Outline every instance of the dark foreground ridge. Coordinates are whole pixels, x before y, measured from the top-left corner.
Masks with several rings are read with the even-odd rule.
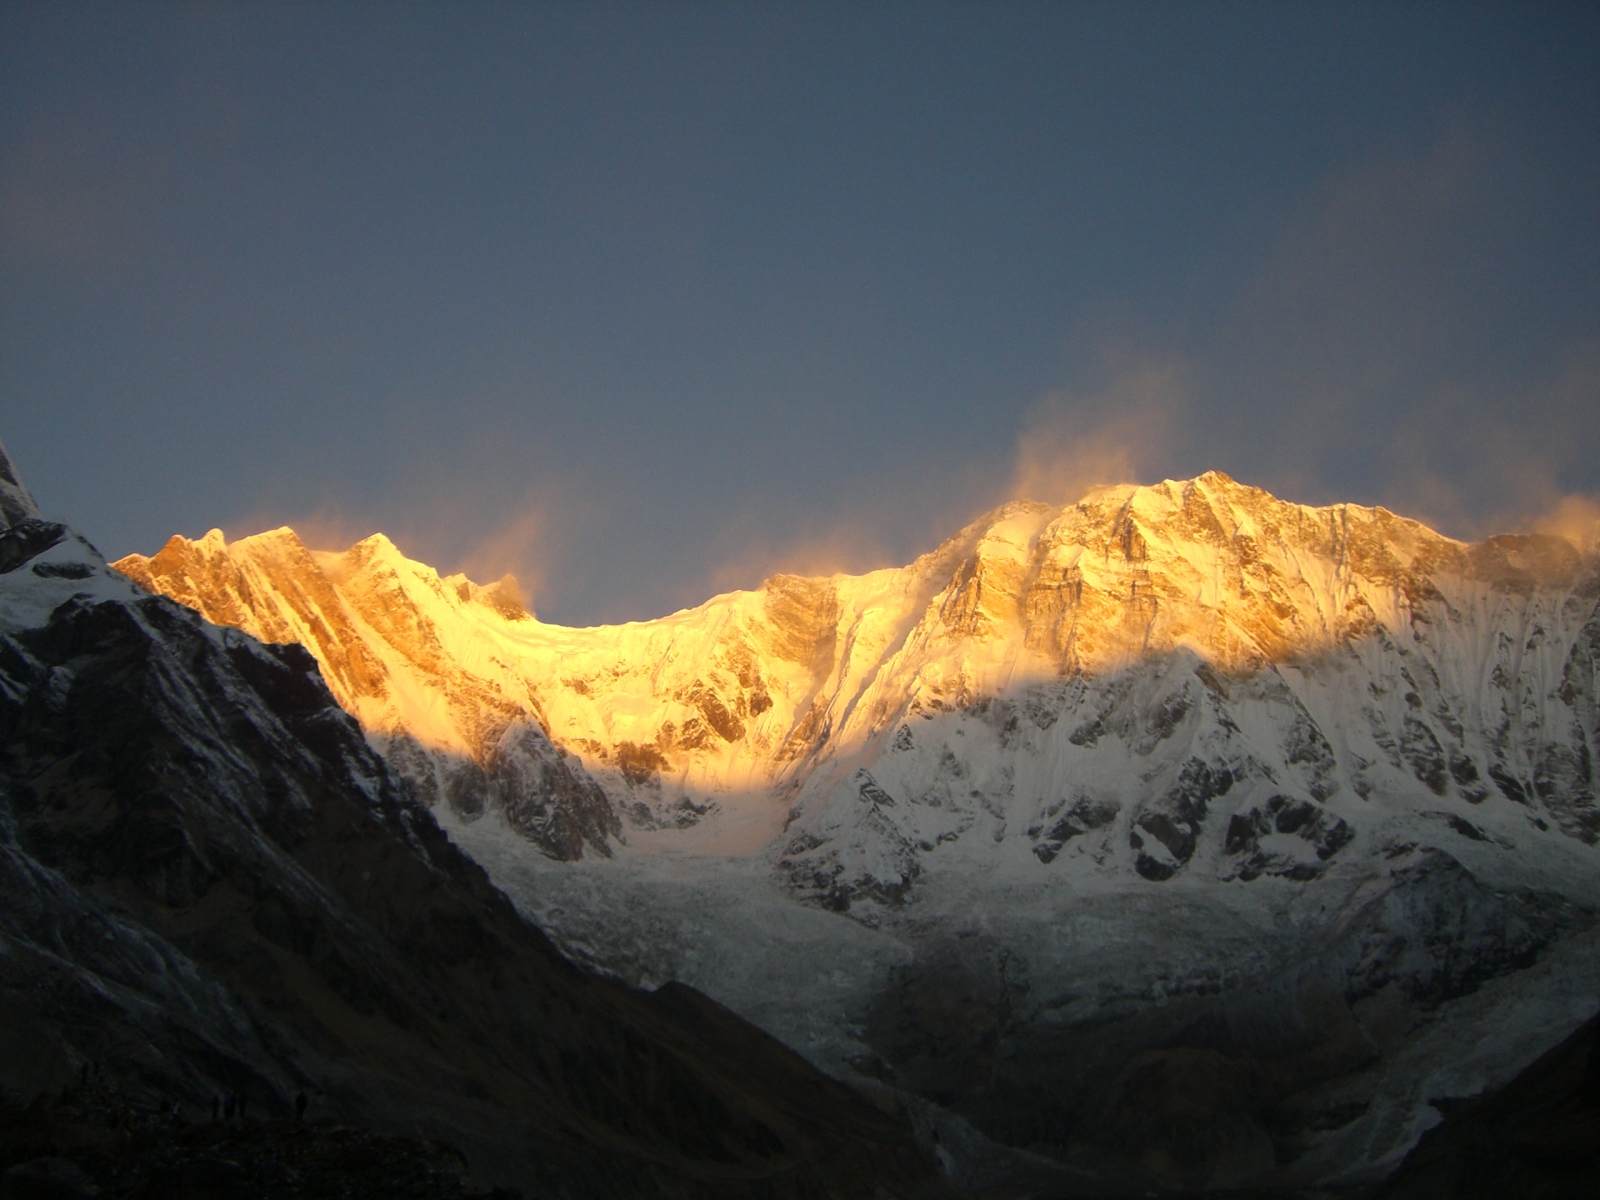
[[[514,1200],[517,1192],[470,1187],[466,1154],[450,1143],[386,1134],[320,1119],[223,1117],[165,1102],[157,1109],[96,1071],[87,1070],[58,1094],[41,1094],[27,1105],[0,1108],[0,1198],[117,1196],[170,1200],[293,1200],[317,1197],[368,1200],[415,1197],[433,1200]],[[1444,1122],[1427,1134],[1391,1178],[1381,1186],[1296,1192],[1222,1191],[1203,1193],[1209,1200],[1532,1200],[1585,1200],[1600,1193],[1600,1026],[1599,1015],[1504,1086],[1475,1099],[1444,1104]],[[989,1200],[1067,1200],[1068,1196],[1113,1194],[1096,1190],[1060,1192],[1045,1190],[996,1193]],[[685,988],[677,998],[695,1007],[699,998]]]
[[[439,1165],[428,1144],[449,1144],[471,1165],[444,1196],[504,1185],[537,1197],[942,1195],[945,1187],[904,1124],[711,1001],[678,985],[650,995],[584,973],[564,960],[391,777],[299,646],[266,646],[123,581],[70,529],[43,520],[15,484],[0,533],[0,1082],[10,1102],[0,1170],[62,1158],[75,1171],[104,1171],[107,1194],[158,1194],[117,1190],[139,1148],[247,1166],[253,1138],[283,1135],[272,1155],[377,1154],[381,1134],[403,1134],[420,1171]],[[106,1129],[105,1113],[72,1116],[61,1092],[99,1086],[130,1114],[178,1110],[196,1122],[149,1129],[124,1123],[75,1157],[43,1145],[61,1131]],[[256,1125],[209,1122],[215,1097],[240,1096]],[[292,1125],[297,1094],[310,1096],[312,1125]],[[294,1195],[243,1187],[211,1195]],[[25,1172],[7,1180],[7,1190],[32,1187]]]
[[[1476,1099],[1446,1107],[1444,1122],[1427,1133],[1378,1194],[1375,1200],[1493,1200],[1502,1196],[1525,1200],[1583,1200],[1600,1195],[1600,1018],[1599,1014],[1503,1087]]]
[[[322,1120],[222,1118],[184,1113],[181,1108],[143,1106],[113,1082],[97,1078],[0,1113],[0,1137],[9,1165],[0,1177],[0,1196],[66,1198],[97,1195],[172,1200],[204,1200],[225,1195],[230,1200],[294,1200],[336,1196],[346,1200],[511,1200],[517,1193],[502,1189],[483,1191],[467,1187],[468,1159],[459,1149],[442,1142],[390,1135]]]

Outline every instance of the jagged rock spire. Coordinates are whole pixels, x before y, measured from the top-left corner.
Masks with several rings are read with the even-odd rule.
[[[21,481],[2,441],[0,443],[0,528],[8,527],[26,518],[41,516],[36,502]]]

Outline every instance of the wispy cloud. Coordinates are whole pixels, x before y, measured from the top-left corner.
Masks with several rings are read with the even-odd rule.
[[[710,590],[704,592],[697,582],[688,594],[697,596],[696,603],[710,594],[751,587],[773,575],[782,573],[821,578],[839,573],[860,573],[884,566],[899,565],[885,543],[883,533],[862,523],[848,522],[827,528],[800,533],[779,542],[751,535],[733,553],[717,561],[707,582]]]
[[[1551,508],[1535,517],[1531,523],[1533,531],[1563,537],[1572,542],[1583,552],[1592,554],[1600,551],[1600,495],[1569,495],[1561,498]]]
[[[1593,413],[1600,411],[1600,339],[1577,344],[1541,379],[1441,388],[1417,407],[1411,418],[1391,432],[1384,490],[1394,505],[1406,506],[1418,517],[1459,536],[1470,537],[1534,528],[1562,506],[1569,497],[1582,497],[1584,469],[1591,469]]]
[[[1187,334],[1106,335],[1117,350],[1114,369],[1101,368],[1102,384],[1053,392],[1031,410],[1020,438],[1011,492],[1064,502],[1098,483],[1190,475],[1214,467],[1295,500],[1377,502],[1464,537],[1532,526],[1596,484],[1594,412],[1600,412],[1600,330],[1567,342],[1539,337],[1537,322],[1494,289],[1514,290],[1518,258],[1535,242],[1542,185],[1515,138],[1491,123],[1455,122],[1426,145],[1391,148],[1335,171],[1287,213],[1260,260],[1213,319],[1195,320]]]
[[[282,526],[289,526],[309,549],[321,551],[342,551],[366,537],[385,530],[368,518],[346,511],[333,501],[325,500],[309,510],[287,513],[281,510],[261,507],[224,526],[224,535],[231,541]]]
[[[259,505],[224,528],[230,540],[287,524],[312,549],[341,551],[375,532],[387,535],[406,556],[436,568],[442,574],[462,573],[481,585],[496,582],[508,574],[514,577],[523,604],[531,609],[561,597],[576,546],[582,542],[596,507],[574,498],[582,494],[571,479],[550,471],[520,485],[505,478],[505,456],[479,455],[475,472],[448,478],[442,463],[436,471],[414,471],[404,483],[362,497],[322,498],[307,504],[282,495]]]
[[[1269,487],[1307,489],[1330,499],[1353,485],[1389,499],[1407,497],[1413,483],[1433,472],[1452,473],[1452,464],[1441,461],[1438,420],[1449,410],[1483,403],[1462,389],[1470,382],[1464,359],[1475,317],[1468,281],[1507,237],[1502,200],[1493,184],[1511,157],[1505,140],[1486,130],[1456,124],[1424,147],[1388,150],[1334,172],[1290,214],[1205,353],[1206,398],[1201,441],[1225,440],[1240,460],[1256,463]]]
[[[1054,391],[1029,409],[1019,440],[1009,490],[1010,496],[1064,504],[1076,501],[1094,488],[1119,483],[1148,481],[1173,461],[1174,443],[1189,418],[1190,401],[1180,367],[1171,361],[1148,360],[1116,365],[1104,386],[1088,392]]]
[[[534,496],[529,496],[522,509],[502,519],[481,536],[472,540],[456,560],[455,569],[477,582],[490,583],[508,575],[513,577],[525,607],[534,608],[546,585],[549,571],[559,553],[555,548],[556,535],[546,508]]]

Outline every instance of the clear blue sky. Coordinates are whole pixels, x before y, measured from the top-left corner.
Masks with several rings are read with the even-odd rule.
[[[39,501],[114,556],[221,525],[231,538],[289,522],[328,546],[383,529],[415,557],[482,577],[516,570],[545,618],[581,622],[652,616],[782,568],[856,568],[902,562],[1019,490],[1062,500],[1101,477],[1186,477],[1214,467],[1297,500],[1382,503],[1464,536],[1531,522],[1566,495],[1600,493],[1600,6],[1531,5],[589,4],[294,5],[18,4],[0,6],[0,433]]]

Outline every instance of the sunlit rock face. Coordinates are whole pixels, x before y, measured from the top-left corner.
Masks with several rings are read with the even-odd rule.
[[[336,700],[360,720],[372,741],[430,805],[444,799],[459,812],[473,818],[492,806],[546,853],[563,859],[579,858],[586,846],[603,853],[620,828],[610,802],[574,757],[552,745],[537,719],[535,693],[494,655],[493,633],[529,620],[508,581],[485,589],[460,577],[442,580],[430,569],[404,559],[386,537],[374,535],[339,555],[311,552],[290,529],[280,529],[227,545],[218,530],[195,542],[175,537],[153,559],[125,558],[116,567],[138,582],[188,605],[215,623],[238,628],[268,642],[300,642],[312,651]]]
[[[907,568],[823,579],[781,577],[656,621],[591,629],[551,627],[520,610],[510,580],[488,589],[410,561],[379,534],[339,554],[308,551],[287,528],[226,544],[219,531],[116,564],[138,582],[268,641],[300,641],[313,651],[334,694],[429,801],[444,799],[467,817],[498,808],[546,852],[566,859],[634,840],[753,850],[769,844],[795,888],[842,908],[861,896],[897,900],[938,847],[973,836],[1050,865],[1081,856],[1158,881],[1198,867],[1222,878],[1309,877],[1346,849],[1371,805],[1390,797],[1519,814],[1524,823],[1592,843],[1600,833],[1593,789],[1597,572],[1567,541],[1508,536],[1466,546],[1377,508],[1293,506],[1215,473],[1187,482],[1104,490],[1066,509],[1024,502],[997,509]]]
[[[506,890],[574,956],[633,982],[690,981],[832,1070],[916,1096],[957,1178],[973,1184],[1065,1190],[1091,1176],[1116,1189],[1299,1186],[1380,1176],[1435,1118],[1430,1097],[1467,1094],[1513,1073],[1591,1014],[1600,974],[1593,914],[1600,901],[1600,814],[1594,796],[1600,567],[1561,538],[1512,536],[1464,545],[1378,508],[1293,506],[1213,472],[1192,481],[1101,490],[1066,508],[1019,501],[987,514],[908,567],[824,578],[781,577],[654,621],[582,630],[547,625],[461,577],[443,578],[374,537],[339,555],[306,551],[288,530],[225,544],[219,533],[116,565],[147,586],[267,639],[304,641],[337,697]]]

